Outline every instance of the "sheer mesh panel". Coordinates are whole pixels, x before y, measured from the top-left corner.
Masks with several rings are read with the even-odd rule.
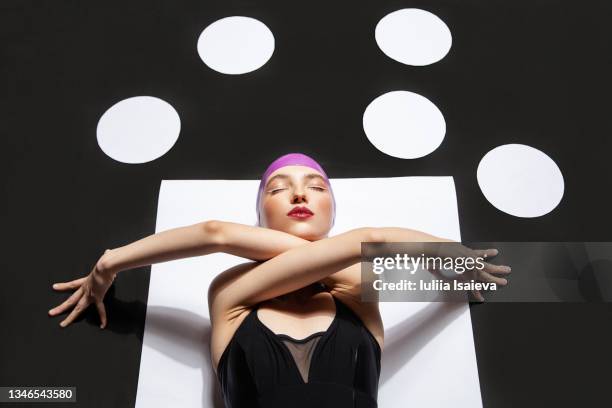
[[[287,347],[291,353],[305,384],[308,382],[309,370],[315,348],[323,333],[316,333],[301,340],[297,340],[283,334],[277,335]]]

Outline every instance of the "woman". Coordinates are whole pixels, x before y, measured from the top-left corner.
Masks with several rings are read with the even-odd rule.
[[[66,327],[90,304],[96,304],[104,328],[108,322],[102,299],[118,272],[132,268],[192,256],[223,252],[254,260],[225,270],[213,280],[208,292],[208,302],[211,319],[211,352],[213,367],[221,385],[226,406],[230,408],[253,407],[376,407],[381,355],[384,345],[384,330],[377,302],[362,302],[360,290],[361,242],[454,242],[418,231],[402,228],[359,228],[331,237],[327,236],[335,221],[335,201],[327,175],[316,161],[304,154],[292,153],[280,157],[271,163],[261,179],[256,206],[259,224],[252,226],[215,220],[161,232],[104,253],[88,276],[70,282],[53,285],[57,290],[76,289],[72,297],[48,313],[56,315],[76,305],[60,326]],[[490,273],[508,273],[507,267],[488,264],[477,279],[505,285],[507,281]],[[469,250],[472,256],[495,255],[496,250]]]

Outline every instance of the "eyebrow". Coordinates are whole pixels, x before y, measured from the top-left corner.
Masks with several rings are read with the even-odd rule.
[[[270,178],[266,184],[266,189],[270,183],[276,179],[288,179],[289,177],[288,175],[284,174],[278,174]],[[325,182],[325,179],[321,175],[313,173],[303,176],[308,180],[318,178]]]

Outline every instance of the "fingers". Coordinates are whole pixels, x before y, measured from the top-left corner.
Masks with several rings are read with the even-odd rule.
[[[475,253],[477,257],[489,258],[498,255],[499,251],[494,248],[490,248],[492,249],[483,249],[473,250]]]
[[[474,296],[476,300],[480,302],[484,302],[484,300],[485,300],[483,296],[479,290],[474,290],[472,291],[471,292],[473,296]]]
[[[511,271],[511,267],[506,265],[497,265],[486,262],[483,261],[484,267],[481,269],[489,273],[504,274],[509,274]],[[480,257],[485,259],[493,257],[499,254],[499,251],[495,248],[488,249],[484,249],[474,250],[476,257]]]
[[[484,263],[483,271],[487,272],[488,273],[505,274],[509,274],[511,271],[511,267],[506,265],[497,265],[485,262]]]
[[[439,270],[433,267],[430,267],[426,269],[437,278],[441,279],[442,277]]]
[[[77,279],[69,282],[57,283],[53,284],[53,288],[57,290],[61,290],[74,289],[79,288],[82,284],[87,278],[88,277],[82,277],[84,278]]]
[[[478,279],[484,282],[496,283],[498,285],[503,286],[507,285],[507,279],[494,276],[485,271],[481,271],[478,275]]]
[[[62,313],[67,309],[77,303],[82,295],[83,292],[82,288],[80,288],[75,292],[65,301],[60,305],[50,310],[49,311],[49,315],[53,316]]]
[[[82,311],[86,309],[89,304],[89,301],[88,301],[86,296],[82,296],[76,306],[65,320],[63,320],[60,324],[61,327],[65,327],[72,323],[78,316]]]
[[[101,321],[100,329],[104,329],[106,327],[107,323],[107,318],[104,303],[101,301],[97,302],[96,303],[96,307],[98,311]]]

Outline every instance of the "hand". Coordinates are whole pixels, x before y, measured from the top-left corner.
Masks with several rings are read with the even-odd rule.
[[[508,283],[507,278],[500,278],[491,274],[501,274],[506,275],[511,272],[511,267],[504,265],[496,265],[483,261],[483,267],[479,268],[475,267],[466,269],[462,274],[456,273],[454,279],[461,281],[468,281],[473,280],[479,282],[484,282],[495,283],[500,286],[504,286]],[[499,251],[495,248],[474,250],[460,244],[451,245],[445,244],[442,249],[436,254],[441,257],[448,256],[455,258],[459,256],[473,258],[482,258],[486,259],[498,255]],[[485,300],[483,296],[479,290],[472,290],[471,292],[475,299],[481,302]],[[450,279],[441,273],[438,269],[428,268],[435,276],[441,279]]]
[[[68,289],[77,289],[65,302],[49,311],[49,315],[54,316],[62,313],[72,306],[76,305],[72,311],[60,324],[61,327],[65,327],[72,323],[77,317],[82,312],[91,304],[95,304],[101,320],[100,329],[106,328],[107,323],[107,319],[105,307],[103,301],[105,295],[115,278],[117,273],[104,273],[99,270],[96,263],[88,276],[68,282],[53,284],[53,288],[59,291],[64,291]]]

